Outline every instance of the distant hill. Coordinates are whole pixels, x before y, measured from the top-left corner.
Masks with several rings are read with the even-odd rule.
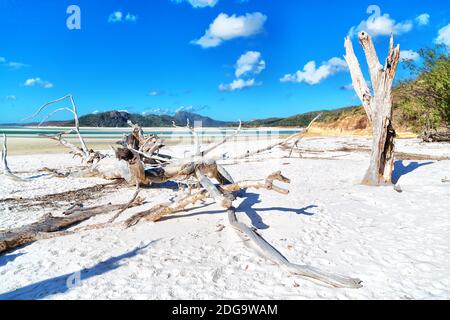
[[[196,121],[202,121],[202,127],[219,127],[236,126],[238,122],[221,121],[197,114],[183,111],[178,112],[174,115],[148,115],[134,114],[123,111],[109,111],[105,112],[85,115],[79,118],[80,126],[85,127],[128,127],[128,121],[138,124],[143,127],[171,127],[173,122],[180,126],[185,126],[188,118],[192,126]],[[242,123],[243,127],[306,127],[321,111],[323,115],[317,122],[332,122],[355,111],[360,109],[360,107],[347,107],[334,110],[317,111],[300,114],[284,118],[274,118],[260,119],[244,122]],[[74,120],[66,120],[62,121],[49,121],[42,124],[45,126],[58,126],[67,127],[74,126]],[[33,122],[24,124],[1,124],[5,126],[11,125],[20,126],[36,126],[40,122]]]
[[[333,110],[326,110],[309,112],[292,116],[285,118],[276,118],[260,119],[247,122],[242,124],[246,127],[261,127],[259,126],[268,127],[306,127],[319,113],[323,113],[322,117],[317,122],[328,123],[333,122],[350,113],[361,110],[359,106],[351,106],[349,107],[341,108]]]
[[[360,106],[351,106],[332,110],[324,110],[304,113],[284,118],[275,118],[259,119],[248,121],[242,123],[243,127],[249,128],[260,127],[306,127],[319,113],[323,113],[322,117],[315,124],[316,128],[350,131],[365,131],[369,132],[369,124],[363,108]],[[237,126],[236,122],[221,121],[197,114],[181,111],[172,116],[170,115],[150,115],[132,114],[122,111],[110,111],[106,112],[86,115],[80,117],[80,126],[87,127],[128,127],[128,121],[138,124],[143,127],[171,127],[173,121],[180,126],[185,126],[188,118],[192,126],[196,121],[202,121],[202,127],[224,127]],[[404,112],[399,108],[394,108],[394,124],[398,127],[407,130],[410,126],[408,122],[404,120]],[[53,121],[45,122],[44,125],[49,126],[74,126],[74,120],[67,121]],[[21,126],[25,125],[32,126],[38,125],[40,123],[34,122],[25,124],[7,124],[3,126],[14,125]]]
[[[80,126],[85,127],[128,127],[128,120],[143,127],[171,127],[174,120],[177,125],[185,126],[188,118],[190,120],[191,124],[201,120],[204,127],[223,127],[231,125],[232,122],[219,121],[211,118],[188,112],[177,112],[174,116],[166,115],[149,115],[133,114],[122,111],[107,111],[109,112],[96,113],[82,116],[79,118]],[[56,121],[46,122],[42,125],[53,126],[74,126],[74,120],[69,120],[67,121]],[[35,123],[26,125],[35,125]]]
[[[177,112],[174,116],[166,115],[150,115],[132,114],[122,111],[111,111],[107,112],[86,115],[79,118],[80,126],[87,127],[128,127],[127,121],[130,121],[144,127],[171,127],[174,120],[177,125],[185,126],[188,118],[192,126],[195,121],[201,121],[203,127],[224,127],[237,125],[236,122],[221,121],[197,114],[183,111]],[[359,107],[347,107],[334,110],[317,111],[300,114],[285,118],[276,118],[260,119],[246,122],[242,122],[244,127],[304,127],[308,125],[312,119],[322,112],[323,116],[319,120],[319,122],[332,122],[353,111],[359,109]],[[45,125],[62,126],[74,126],[74,120],[68,121],[56,121],[45,123]]]
[[[176,123],[184,125],[188,122],[187,121],[188,118],[192,126],[193,125],[195,121],[202,121],[202,126],[205,127],[220,127],[229,126],[234,124],[236,123],[215,120],[211,118],[192,113],[187,112],[183,111],[178,111],[173,117]]]

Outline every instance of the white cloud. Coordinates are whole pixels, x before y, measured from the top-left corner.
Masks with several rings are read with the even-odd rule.
[[[142,115],[146,116],[147,115],[151,114],[162,115],[168,115],[174,113],[167,108],[155,108],[155,109],[144,111],[143,110]]]
[[[424,26],[429,24],[430,16],[430,15],[426,13],[420,14],[422,15],[417,16],[415,20],[418,25],[420,26]]]
[[[228,84],[220,84],[219,86],[219,90],[222,91],[228,91],[241,90],[245,88],[249,88],[260,84],[256,82],[254,78],[246,80],[240,79],[236,79],[232,82]]]
[[[240,90],[245,88],[249,88],[257,85],[261,85],[261,82],[257,83],[254,78],[248,79],[242,79],[242,77],[247,77],[247,76],[260,74],[265,68],[266,64],[264,60],[262,60],[261,53],[256,51],[248,51],[241,55],[238,59],[235,66],[235,73],[236,79],[228,84],[219,84],[219,90],[223,92],[228,91]]]
[[[11,68],[17,70],[27,66],[26,64],[18,62],[8,62],[6,65]]]
[[[0,98],[0,101],[11,102],[13,102],[17,100],[17,97],[14,95],[10,95]]]
[[[123,13],[119,11],[116,11],[109,15],[108,20],[108,22],[112,23],[121,22],[123,17]]]
[[[185,112],[190,112],[195,108],[191,105],[189,106],[181,106],[176,109],[175,112],[176,113],[184,111]]]
[[[149,94],[146,95],[154,97],[156,96],[159,96],[163,94],[163,92],[158,90],[153,90],[147,93]]]
[[[410,50],[402,50],[400,53],[400,60],[404,61],[408,60],[417,61],[420,57],[420,56],[417,52]]]
[[[238,78],[246,74],[259,74],[265,69],[266,65],[265,61],[261,57],[261,53],[256,51],[249,51],[242,55],[241,55],[236,64],[236,69],[235,74],[237,78]]]
[[[345,85],[340,87],[340,89],[345,91],[352,90],[354,89],[353,84],[350,83],[350,84]]]
[[[397,23],[394,19],[391,18],[389,14],[384,14],[382,15],[377,15],[373,16],[366,20],[361,21],[358,26],[354,26],[350,29],[349,34],[351,37],[356,35],[359,31],[365,31],[369,33],[372,37],[383,36],[387,36],[392,33],[398,35],[406,33],[412,30],[414,24],[409,20]]]
[[[97,114],[101,112],[98,110],[96,110],[91,113],[93,114]]]
[[[12,69],[16,69],[16,70],[20,69],[24,67],[25,67],[29,66],[23,63],[17,62],[8,62],[6,58],[4,57],[0,57],[0,63],[1,63],[8,67]]]
[[[195,113],[203,110],[209,108],[207,105],[203,105],[197,106],[189,105],[187,106],[181,106],[177,108],[176,108],[174,113],[182,112],[186,112]]]
[[[108,22],[113,23],[118,23],[126,21],[127,22],[136,22],[138,18],[137,15],[134,15],[130,13],[128,13],[125,15],[120,11],[116,11],[112,13],[111,13],[108,18]]]
[[[24,82],[24,86],[30,87],[37,86],[44,87],[42,88],[48,89],[52,88],[54,85],[51,83],[38,77],[36,78],[32,78],[28,79]]]
[[[195,113],[205,109],[210,108],[206,105],[195,106],[191,105],[185,105],[187,106],[182,106],[175,108],[172,107],[168,108],[156,107],[156,108],[144,111],[141,114],[145,116],[148,115],[152,114],[157,115],[173,115],[177,113],[178,112],[182,112],[182,111],[186,112]]]
[[[136,22],[137,20],[137,15],[132,15],[134,14],[127,13],[126,17],[125,18],[126,21],[132,22]]]
[[[440,44],[444,44],[449,47],[450,47],[450,24],[448,24],[448,25],[442,28],[438,31],[438,36],[435,40],[435,43]]]
[[[234,15],[230,16],[224,13],[220,13],[205,32],[205,34],[199,39],[191,41],[191,43],[199,45],[204,48],[219,46],[224,41],[239,37],[248,37],[260,33],[263,29],[264,24],[267,18],[268,17],[259,12],[249,13],[242,16],[238,16]]]
[[[218,0],[171,0],[176,3],[188,2],[195,8],[214,7],[218,2]]]
[[[304,66],[303,70],[299,70],[293,74],[287,74],[283,76],[280,80],[282,82],[293,82],[300,83],[304,82],[311,85],[315,85],[319,83],[330,76],[335,74],[339,72],[347,71],[348,69],[347,63],[341,58],[334,57],[329,60],[325,62],[324,61],[318,69],[316,66],[316,61],[310,61]]]

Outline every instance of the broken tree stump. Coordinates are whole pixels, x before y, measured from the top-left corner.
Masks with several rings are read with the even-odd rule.
[[[371,185],[375,186],[391,184],[394,161],[394,141],[396,134],[392,122],[392,85],[396,72],[400,57],[400,45],[395,46],[392,33],[390,39],[389,51],[384,68],[380,63],[370,35],[363,31],[358,34],[360,43],[364,51],[368,65],[372,86],[373,95],[365,80],[358,61],[355,55],[352,43],[349,37],[345,38],[346,59],[350,72],[354,89],[362,103],[368,118],[372,126],[373,136],[370,164],[362,183],[366,185]]]

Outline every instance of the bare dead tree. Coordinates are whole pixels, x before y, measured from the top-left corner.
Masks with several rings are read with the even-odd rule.
[[[88,149],[80,131],[79,120],[77,109],[73,96],[69,94],[61,98],[52,101],[47,103],[42,106],[30,117],[23,120],[28,120],[32,119],[36,117],[50,105],[64,101],[68,99],[71,105],[70,107],[64,107],[58,108],[47,114],[45,118],[40,122],[38,126],[40,126],[45,122],[52,116],[57,113],[63,111],[69,111],[74,117],[74,128],[66,132],[63,132],[53,136],[41,135],[54,140],[57,141],[65,147],[69,147],[74,155],[80,156],[84,163],[91,163],[102,158],[101,154]],[[67,141],[62,138],[63,135],[73,133],[71,132],[75,132],[79,140],[81,147],[78,147]]]
[[[298,145],[300,141],[304,136],[310,129],[315,122],[321,117],[323,113],[319,113],[310,123],[307,127],[303,130],[302,135],[298,136],[297,138],[292,144],[288,157],[290,158],[293,152],[294,148],[297,148],[299,155],[299,157],[301,157],[301,153]]]
[[[306,135],[314,123],[322,116],[322,112],[311,121],[307,127],[291,135],[286,138],[264,147],[253,151],[249,151],[240,155],[231,157],[232,160],[238,160],[248,158],[255,155],[263,154],[274,149],[278,147],[288,147],[291,143],[291,148],[298,146],[298,142]],[[292,144],[292,140],[294,141]],[[291,154],[290,152],[289,158]]]
[[[359,41],[364,51],[369,69],[373,92],[371,92],[365,80],[358,61],[355,55],[352,43],[349,37],[345,38],[346,59],[350,72],[354,89],[357,95],[361,101],[372,127],[373,134],[371,158],[369,167],[362,183],[368,185],[380,185],[392,183],[392,174],[394,162],[394,141],[396,134],[392,122],[392,85],[396,72],[400,57],[400,45],[394,46],[393,34],[391,35],[388,55],[384,67],[380,63],[371,36],[363,31],[358,34]]]
[[[115,157],[104,157],[92,164],[89,160],[95,152],[88,150],[87,159],[82,148],[79,149],[88,167],[89,173],[103,176],[108,172],[114,172],[111,176],[124,179],[136,185],[136,190],[132,198],[128,203],[120,205],[108,205],[89,208],[73,208],[65,213],[67,217],[46,216],[39,221],[31,225],[0,233],[0,253],[18,246],[41,239],[71,234],[78,230],[66,231],[69,227],[86,220],[93,216],[113,211],[118,211],[108,223],[83,227],[77,231],[89,230],[111,226],[113,221],[129,207],[136,204],[140,185],[148,185],[170,181],[185,181],[189,179],[195,180],[200,187],[198,191],[172,203],[162,204],[134,215],[123,223],[123,226],[128,227],[137,223],[142,220],[156,221],[166,215],[185,210],[188,206],[205,199],[210,198],[218,205],[227,211],[230,224],[234,229],[256,245],[258,249],[269,259],[280,265],[290,273],[317,280],[335,287],[361,288],[360,280],[344,276],[323,272],[312,267],[293,264],[289,261],[255,231],[237,220],[233,203],[236,198],[235,192],[246,188],[267,189],[283,194],[289,193],[289,191],[275,185],[274,181],[289,183],[291,182],[279,172],[274,173],[262,180],[236,182],[223,166],[217,163],[218,159],[214,157],[205,157],[206,154],[227,141],[227,136],[221,142],[208,148],[202,153],[199,139],[195,137],[195,152],[193,156],[180,159],[161,154],[159,150],[163,145],[157,136],[146,136],[139,126],[132,124],[132,132],[124,137],[119,143],[120,147],[114,148]],[[288,143],[292,140],[298,141],[309,129],[311,125],[304,130],[276,143],[250,153],[250,155],[259,154]],[[74,118],[77,118],[76,109],[73,109]],[[71,144],[64,144],[73,151]],[[79,133],[77,120],[75,131]],[[240,159],[240,156],[231,159]],[[212,180],[218,181],[216,185]],[[57,139],[62,140],[60,135]]]

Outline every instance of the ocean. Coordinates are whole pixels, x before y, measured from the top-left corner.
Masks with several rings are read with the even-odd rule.
[[[71,129],[67,127],[30,127],[8,126],[0,126],[0,134],[5,134],[9,137],[37,137],[41,134],[53,135],[61,132],[65,132]],[[299,131],[299,129],[262,128],[242,129],[239,134],[240,137],[261,137],[265,136],[276,137],[282,137],[291,135]],[[124,134],[130,133],[130,128],[102,128],[86,127],[80,129],[81,134],[86,137],[105,138],[120,137]],[[145,134],[156,134],[163,138],[171,138],[190,137],[191,133],[188,129],[180,128],[143,128]],[[204,138],[216,138],[234,134],[236,129],[230,128],[203,128],[199,129],[196,129],[197,133]],[[74,135],[73,133],[69,135],[69,137]]]

